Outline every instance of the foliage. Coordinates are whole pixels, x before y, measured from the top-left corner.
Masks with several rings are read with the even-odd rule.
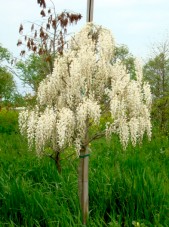
[[[131,78],[133,79],[136,78],[136,74],[135,61],[136,60],[134,56],[130,53],[128,47],[124,45],[119,45],[115,46],[114,54],[114,58],[112,59],[112,63],[114,63],[118,61],[123,62],[124,66],[125,65],[127,72],[128,73],[129,73]]]
[[[8,50],[5,48],[1,46],[3,45],[0,45],[0,63],[1,65],[2,61],[6,60],[7,61],[11,60],[10,59],[10,54]]]
[[[8,72],[6,68],[2,67],[0,67],[0,99],[10,99],[16,88],[13,78],[12,74]]]
[[[4,133],[8,134],[17,133],[19,132],[18,123],[18,113],[19,112],[15,111],[8,110],[4,108],[2,110],[1,108],[0,115],[0,133]]]
[[[169,48],[169,43],[167,42],[163,42],[165,43],[161,43],[156,47],[157,51],[154,50],[154,54],[153,57],[148,60],[144,67],[144,73],[145,79],[149,81],[151,88],[153,96],[153,107],[152,111],[154,119],[159,122],[160,126],[160,129],[166,132],[169,130],[169,120],[168,122],[169,116]]]
[[[44,56],[40,56],[35,54],[31,54],[25,61],[19,61],[16,63],[17,73],[19,77],[24,83],[24,84],[28,84],[32,89],[33,91],[37,92],[37,91],[40,81],[42,81],[50,71],[50,69],[48,64],[49,63],[43,60]]]
[[[11,57],[11,56],[9,52],[6,48],[3,48],[0,44],[0,102],[3,98],[3,100],[9,100],[12,96],[16,90],[16,86],[14,81],[13,76],[9,71],[7,67],[8,66],[4,64],[4,62],[8,63]]]
[[[132,223],[136,222],[143,226],[150,227],[154,226],[165,227],[169,226],[168,210],[169,196],[169,183],[168,179],[169,175],[169,142],[168,138],[161,135],[153,133],[153,140],[149,143],[145,138],[142,147],[136,146],[134,149],[130,144],[124,153],[118,139],[114,136],[109,143],[104,139],[93,143],[91,147],[90,166],[90,216],[88,226],[90,227],[107,226],[118,227],[122,226],[131,227]],[[27,142],[18,134],[14,134],[8,135],[0,133],[0,213],[0,226],[44,226],[49,227],[58,226],[82,226],[81,217],[79,204],[77,196],[77,160],[70,158],[66,160],[64,152],[62,155],[63,168],[62,175],[58,173],[52,160],[44,158],[39,163],[34,152],[28,152]]]
[[[15,93],[12,98],[10,104],[11,102],[11,106],[14,107],[23,107],[27,105],[27,102],[26,97],[28,96],[24,96],[18,93]]]

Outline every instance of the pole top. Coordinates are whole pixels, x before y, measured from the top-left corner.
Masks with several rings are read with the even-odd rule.
[[[87,22],[93,22],[93,16],[94,4],[94,0],[87,0],[87,20],[86,18]]]

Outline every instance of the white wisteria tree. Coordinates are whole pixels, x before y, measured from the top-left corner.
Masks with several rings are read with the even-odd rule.
[[[132,80],[123,65],[119,61],[112,65],[113,53],[115,43],[110,31],[100,26],[95,25],[92,23],[87,23],[87,25],[69,41],[68,48],[64,51],[63,55],[57,58],[54,65],[53,73],[41,82],[38,89],[37,100],[37,106],[32,110],[26,110],[20,113],[19,121],[20,125],[21,133],[26,133],[30,146],[35,143],[36,148],[38,155],[45,153],[45,146],[51,146],[54,152],[56,162],[59,166],[59,156],[62,151],[69,146],[74,147],[80,159],[79,164],[79,194],[83,217],[83,223],[86,223],[88,211],[88,175],[89,143],[104,136],[109,137],[114,133],[118,134],[123,147],[125,148],[130,139],[133,145],[142,140],[145,131],[150,139],[151,135],[151,127],[150,116],[151,96],[149,84],[142,81],[142,70],[139,64],[136,62],[136,78]]]

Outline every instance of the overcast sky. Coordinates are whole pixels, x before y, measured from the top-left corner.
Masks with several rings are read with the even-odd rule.
[[[169,0],[94,0],[94,22],[97,24],[102,25],[111,30],[117,43],[127,45],[132,53],[136,56],[146,58],[152,43],[165,39],[169,32]],[[20,23],[25,23],[28,21],[41,21],[41,17],[39,14],[40,10],[36,0],[0,0],[0,43],[11,51],[15,56],[19,55],[19,50],[16,46],[17,40],[19,37],[18,31]],[[83,18],[79,24],[71,28],[71,31],[78,31],[86,22],[86,16],[87,0],[52,0],[55,4],[58,13],[64,10],[73,11],[82,14]],[[46,0],[48,3],[50,0]]]

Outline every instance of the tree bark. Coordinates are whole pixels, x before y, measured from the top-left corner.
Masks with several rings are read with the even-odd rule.
[[[89,158],[88,147],[87,146],[83,147],[82,146],[80,153],[80,161],[78,171],[78,180],[79,198],[82,212],[83,224],[86,225],[88,216],[89,205],[88,190],[88,170]]]
[[[59,173],[61,173],[61,169],[60,156],[60,152],[56,152],[55,161],[56,166]]]

